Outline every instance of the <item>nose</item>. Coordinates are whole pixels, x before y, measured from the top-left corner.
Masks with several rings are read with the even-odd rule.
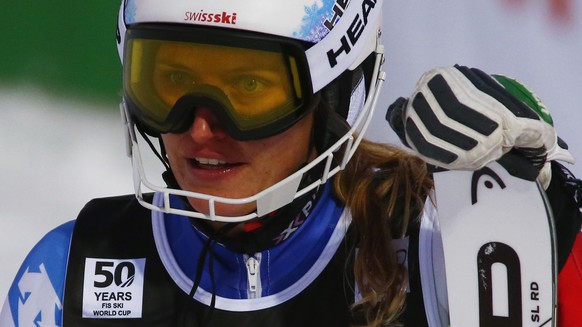
[[[195,142],[200,143],[204,143],[212,139],[219,138],[224,138],[227,134],[223,128],[217,116],[208,108],[202,107],[196,109],[194,120],[191,127],[189,131],[190,135]]]

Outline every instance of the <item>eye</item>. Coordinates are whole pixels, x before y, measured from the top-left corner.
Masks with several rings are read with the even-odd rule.
[[[266,83],[260,79],[253,76],[241,76],[235,80],[234,86],[236,90],[237,89],[246,93],[253,93],[258,92],[264,89]]]
[[[177,85],[175,86],[193,85],[194,81],[191,75],[186,73],[182,71],[173,71],[168,73],[168,77],[172,84]]]
[[[259,86],[259,83],[256,79],[252,78],[245,78],[240,81],[240,85],[245,91],[249,92],[253,92],[257,90]]]
[[[258,96],[259,94],[267,91],[270,85],[270,83],[264,79],[256,76],[249,75],[247,76],[240,76],[234,80],[232,85],[233,89],[241,95],[252,96]]]

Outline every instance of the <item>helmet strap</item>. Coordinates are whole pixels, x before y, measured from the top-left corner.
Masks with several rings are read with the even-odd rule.
[[[315,121],[314,136],[316,148],[319,154],[325,151],[347,133],[351,128],[347,121],[347,118],[349,113],[351,97],[354,89],[361,81],[363,73],[362,69],[359,67],[352,71],[346,71],[321,91],[322,97],[319,107],[315,111]]]

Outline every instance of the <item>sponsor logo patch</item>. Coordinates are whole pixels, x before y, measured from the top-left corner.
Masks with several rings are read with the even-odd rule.
[[[141,318],[142,314],[144,276],[145,266],[145,258],[128,259],[112,259],[86,258],[85,264],[83,298],[83,318],[101,318],[105,319],[136,318]]]
[[[203,10],[199,11],[195,11],[191,12],[192,11],[185,12],[184,20],[187,21],[199,22],[214,23],[229,25],[236,25],[237,14],[235,11],[234,13],[226,12],[216,13],[206,12]]]

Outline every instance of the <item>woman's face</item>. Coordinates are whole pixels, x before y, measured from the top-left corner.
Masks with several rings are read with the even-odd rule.
[[[180,134],[163,134],[162,138],[172,170],[180,187],[185,190],[228,198],[242,198],[254,195],[288,176],[315,157],[315,151],[312,146],[311,138],[313,125],[313,112],[287,130],[274,136],[252,141],[239,141],[232,138],[226,131],[211,108],[198,107],[192,125],[188,131]],[[268,85],[261,80],[261,76],[265,79],[282,74],[270,74],[269,71],[279,66],[280,57],[264,56],[248,53],[222,53],[220,48],[213,49],[207,48],[202,54],[193,46],[161,47],[156,62],[161,63],[154,83],[157,89],[170,88],[169,82],[190,82],[214,85],[224,90],[241,86],[242,92],[251,91],[264,91],[267,86],[276,85],[277,81],[270,81]],[[216,214],[226,216],[244,215],[256,209],[255,203],[241,205],[216,204]],[[245,76],[251,76],[249,66],[257,66],[258,62],[262,68],[256,72],[262,75],[257,78],[233,79],[237,81],[233,86],[228,82],[232,72],[245,71]],[[202,213],[209,213],[207,201],[189,198],[189,201],[193,208]],[[266,101],[277,102],[279,97],[283,98],[288,90],[282,88],[269,91],[269,95]],[[218,65],[211,59],[229,55],[229,60]],[[168,90],[163,90],[167,95],[172,93]],[[179,69],[174,74],[170,69]]]

